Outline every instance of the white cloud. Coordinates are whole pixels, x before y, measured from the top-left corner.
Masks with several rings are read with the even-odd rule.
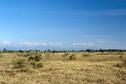
[[[1,40],[0,45],[8,46],[12,44],[10,41],[2,41]]]
[[[51,46],[60,46],[64,43],[60,42],[49,42],[48,44]]]
[[[62,47],[63,45],[63,43],[61,42],[50,42],[36,41],[0,41],[0,49],[4,48],[11,49],[57,49]]]
[[[0,48],[4,48],[15,49],[70,49],[68,48],[73,49],[80,49],[84,48],[82,49],[87,48],[108,48],[108,47],[108,44],[110,49],[112,47],[113,49],[113,46],[118,44],[121,42],[113,41],[115,42],[107,40],[100,40],[102,39],[95,41],[90,42],[92,41],[82,42],[77,42],[69,43],[65,43],[58,41],[60,42],[51,42],[37,41],[0,41]],[[107,46],[105,46],[103,45],[107,45]]]
[[[92,42],[76,42],[71,44],[74,46],[93,46],[94,43]]]
[[[45,42],[36,42],[28,41],[24,41],[19,43],[20,45],[31,46],[47,46],[47,43]]]
[[[4,41],[3,44],[6,45],[11,45],[11,42],[9,41]]]
[[[41,42],[29,41],[24,41],[19,43],[20,45],[31,46],[60,46],[64,43],[60,42]]]

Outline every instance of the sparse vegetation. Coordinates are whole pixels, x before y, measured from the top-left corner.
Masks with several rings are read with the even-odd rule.
[[[0,57],[2,57],[3,56],[0,52]]]
[[[37,55],[39,54],[31,56],[28,57],[29,61],[32,61],[30,60],[35,61],[40,61],[42,59],[41,55]]]
[[[69,59],[72,60],[76,60],[76,54],[73,54],[69,56]]]
[[[2,53],[1,52],[2,56],[0,59],[0,84],[125,84],[126,82],[126,52],[122,52],[118,53],[114,52],[103,52],[105,53],[97,52],[92,53],[88,52],[78,52],[80,53],[72,52],[65,52],[59,53],[61,52],[55,53],[50,53],[49,51],[44,53],[45,52],[25,52],[19,51],[21,52],[7,53]]]
[[[91,55],[87,53],[83,53],[82,56],[85,57],[89,57]]]
[[[42,68],[44,66],[42,62],[38,62],[32,61],[31,64],[33,68]]]
[[[126,68],[126,60],[122,61],[122,62],[115,65],[113,66],[120,68]]]
[[[61,56],[65,57],[69,56],[69,53],[66,53]]]
[[[49,54],[51,53],[45,53],[45,58],[48,59],[49,59],[51,55]]]
[[[13,68],[22,68],[26,67],[27,63],[28,62],[24,59],[17,59],[12,62]]]

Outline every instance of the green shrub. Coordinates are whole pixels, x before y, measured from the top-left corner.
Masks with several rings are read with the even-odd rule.
[[[50,53],[46,53],[45,55],[46,59],[49,59],[51,55]]]
[[[34,62],[31,62],[32,67],[35,68],[40,68],[44,66],[42,62],[38,62],[32,61]]]
[[[122,64],[124,68],[125,66],[126,68],[126,60],[123,60]]]
[[[87,54],[86,53],[82,54],[83,57],[87,57],[91,55],[89,54]]]
[[[4,57],[3,56],[0,52],[0,57]]]
[[[31,53],[23,53],[23,57],[27,57],[31,56]]]
[[[126,68],[126,60],[123,60],[121,63],[114,65],[115,67],[122,68]]]
[[[66,57],[69,56],[69,53],[66,53],[62,55],[62,57]]]
[[[31,53],[24,53],[26,52],[22,53],[18,52],[17,55],[20,57],[28,57],[32,55]]]
[[[73,54],[69,56],[69,59],[72,60],[76,60],[76,54]]]
[[[123,58],[123,56],[118,56],[120,57],[118,58],[122,60]]]
[[[16,59],[18,60],[14,60],[12,64],[13,66],[13,68],[22,68],[26,67],[27,63],[28,64],[26,60],[24,59]]]
[[[29,58],[28,57],[29,61],[40,61],[42,59],[42,55],[37,53],[35,55],[34,53],[31,57],[30,55]]]
[[[0,84],[8,84],[4,81],[1,81]]]

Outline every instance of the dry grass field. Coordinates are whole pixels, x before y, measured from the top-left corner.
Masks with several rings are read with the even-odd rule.
[[[126,84],[126,52],[105,52],[103,53],[99,52],[87,53],[89,52],[71,53],[20,53],[16,52],[18,53],[1,53],[0,56],[0,84]]]

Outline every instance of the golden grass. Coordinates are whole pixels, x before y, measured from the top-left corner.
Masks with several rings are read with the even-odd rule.
[[[42,53],[42,60],[39,62],[42,62],[44,66],[40,68],[33,68],[29,66],[22,69],[16,69],[18,68],[13,69],[12,61],[20,58],[22,59],[26,59],[29,57],[19,56],[18,57],[17,53],[4,53],[2,57],[0,57],[0,84],[126,84],[126,66],[122,67],[116,67],[115,65],[122,63],[125,58],[126,60],[126,54],[125,52],[121,52],[124,54],[116,53],[102,53],[96,52],[98,53],[70,53],[70,55],[66,56],[62,56],[65,54],[63,53],[48,53],[49,56],[47,56],[47,53]],[[76,59],[72,60],[69,59],[69,56],[73,54],[76,54]],[[120,56],[121,54],[121,58]]]

